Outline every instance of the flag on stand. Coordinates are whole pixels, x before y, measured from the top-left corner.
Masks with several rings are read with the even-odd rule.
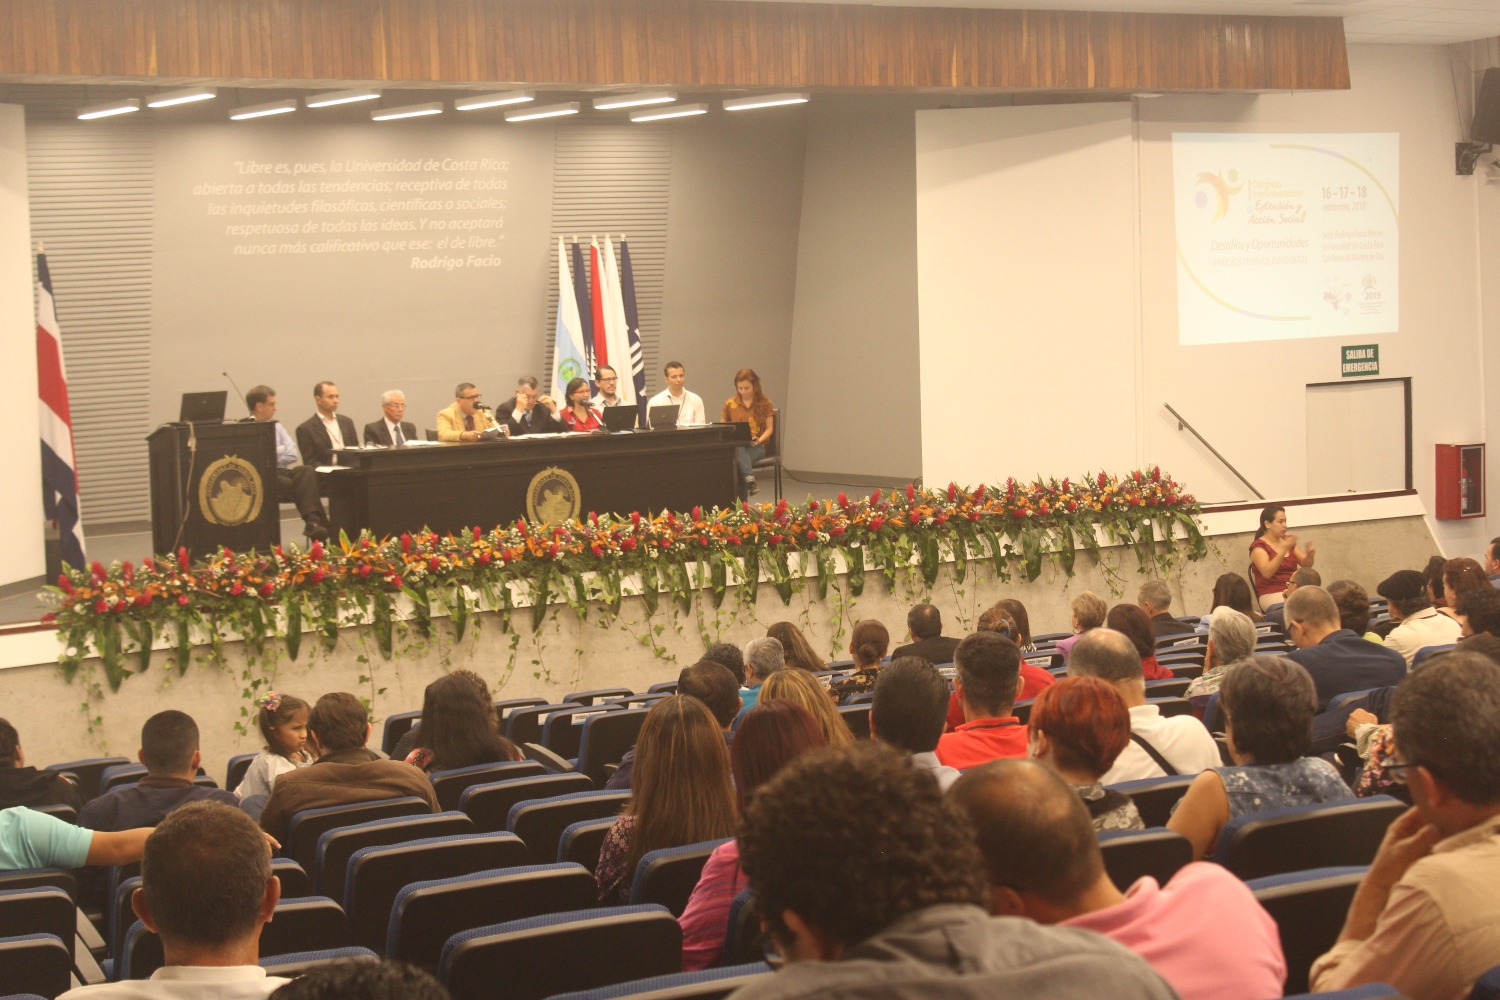
[[[45,517],[56,525],[60,542],[62,561],[76,569],[82,569],[86,564],[70,410],[60,333],[56,317],[50,275],[44,253],[39,250],[37,256],[37,351],[40,421],[40,438]]]
[[[588,280],[581,248],[575,237],[571,250],[575,310],[580,308],[578,332],[584,349],[585,369],[585,377],[590,379],[591,391],[597,392],[596,372],[590,309],[581,307],[589,301],[589,291]]]
[[[636,401],[632,376],[629,367],[630,354],[625,316],[621,296],[620,277],[612,242],[606,233],[603,249],[604,305],[604,315],[609,355],[613,360],[612,364],[619,378],[617,391],[623,404],[634,405]]]
[[[603,309],[603,297],[600,272],[601,264],[599,250],[596,239],[591,238],[590,249],[590,296],[593,343],[594,378],[597,378],[598,369],[611,363],[609,354]]]
[[[563,240],[558,237],[559,297],[555,335],[554,364],[550,395],[563,407],[568,383],[575,378],[588,376],[587,362],[583,345],[579,313],[573,287],[568,270],[567,257]]]
[[[622,238],[620,249],[620,295],[627,334],[631,378],[638,408],[640,426],[647,426],[647,409],[646,378],[632,268],[627,242]]]

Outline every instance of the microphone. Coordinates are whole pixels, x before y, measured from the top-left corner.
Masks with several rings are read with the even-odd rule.
[[[483,410],[492,411],[492,408],[486,404],[479,402],[475,402],[474,405],[476,410]]]
[[[246,401],[247,411],[253,416],[254,411],[246,400],[245,394],[240,391],[237,385],[232,378],[227,372],[220,372],[231,384],[240,400]]]

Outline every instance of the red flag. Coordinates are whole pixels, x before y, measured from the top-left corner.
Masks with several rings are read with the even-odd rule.
[[[597,244],[591,244],[590,250],[591,266],[591,307],[594,342],[594,362],[597,370],[610,363],[608,353],[603,311],[604,307],[601,291],[600,270],[601,263]]]

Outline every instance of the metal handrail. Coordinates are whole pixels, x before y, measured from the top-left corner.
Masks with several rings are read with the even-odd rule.
[[[1258,490],[1215,448],[1179,413],[1168,403],[1164,403],[1165,408],[1170,412],[1177,421],[1179,431],[1185,429],[1189,431],[1221,462],[1259,499],[1264,500],[1265,496]]]

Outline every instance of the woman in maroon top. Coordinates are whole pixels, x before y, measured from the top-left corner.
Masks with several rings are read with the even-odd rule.
[[[582,378],[576,378],[569,381],[565,394],[567,404],[560,414],[567,431],[588,432],[600,429],[603,425],[598,411],[590,406],[591,392],[588,381]]]
[[[1305,547],[1299,546],[1297,536],[1288,533],[1285,508],[1279,505],[1269,505],[1260,512],[1260,526],[1250,547],[1250,555],[1256,594],[1261,610],[1284,600],[1283,593],[1292,574],[1300,567],[1313,567],[1317,547],[1309,542]]]

